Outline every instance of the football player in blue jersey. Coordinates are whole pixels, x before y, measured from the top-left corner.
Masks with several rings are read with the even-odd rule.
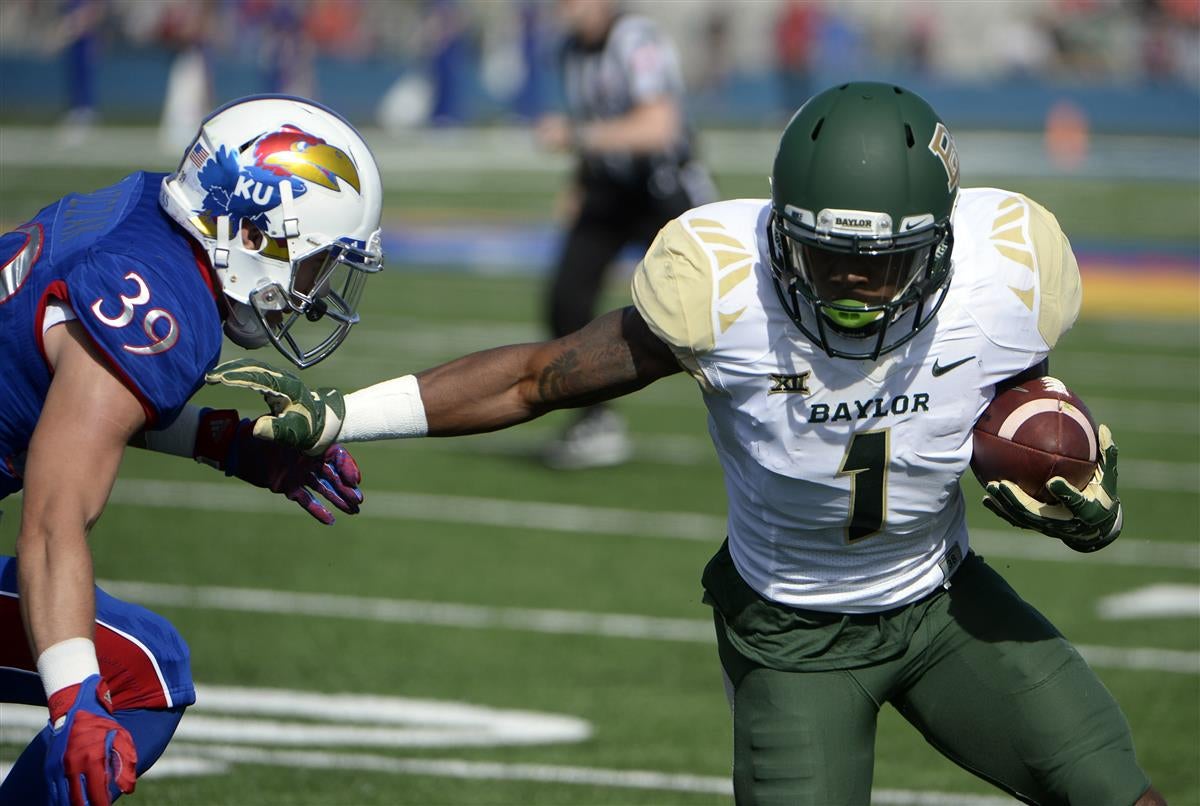
[[[134,789],[135,779],[156,761],[194,697],[186,644],[167,620],[95,589],[87,534],[104,509],[126,444],[191,457],[289,498],[325,524],[334,518],[315,493],[352,515],[362,501],[356,462],[338,445],[314,457],[251,438],[251,422],[230,410],[201,409],[187,403],[219,358],[223,334],[247,349],[271,343],[296,366],[306,368],[334,352],[357,321],[356,307],[366,276],[383,268],[379,236],[381,185],[375,160],[361,135],[339,115],[310,101],[282,96],[259,96],[230,103],[207,118],[174,174],[135,173],[98,192],[68,195],[0,239],[0,425],[0,498],[24,489],[16,558],[0,558],[0,699],[49,706],[50,724],[27,746],[0,787],[0,803],[102,805]]]

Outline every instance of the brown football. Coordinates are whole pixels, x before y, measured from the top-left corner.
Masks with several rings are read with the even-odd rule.
[[[1098,458],[1098,438],[1096,424],[1085,404],[1057,378],[1041,377],[1005,390],[994,398],[973,428],[973,452],[971,467],[980,483],[1005,480],[1015,483],[1026,493],[1044,502],[1053,503],[1054,499],[1044,487],[1051,477],[1061,476],[1078,488],[1084,487],[1092,477]]]

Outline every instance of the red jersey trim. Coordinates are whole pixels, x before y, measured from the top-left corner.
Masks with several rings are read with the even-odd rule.
[[[155,657],[145,645],[135,637],[111,625],[96,619],[96,648],[102,671],[107,666],[115,670],[104,675],[112,691],[114,711],[136,708],[170,708],[175,706],[168,686]],[[147,683],[152,679],[157,685],[152,688]]]
[[[157,660],[147,647],[134,636],[97,619],[95,623],[95,646],[101,674],[111,688],[114,711],[140,708],[161,709],[174,707],[175,703]],[[32,656],[19,614],[19,596],[10,591],[0,591],[0,659],[0,667],[37,676],[36,663]]]
[[[194,239],[188,236],[188,241],[195,259],[196,266],[199,271],[215,302],[219,304],[222,296],[219,281],[209,263],[208,256]]]

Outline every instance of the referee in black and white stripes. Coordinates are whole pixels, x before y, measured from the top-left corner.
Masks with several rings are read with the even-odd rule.
[[[567,115],[551,115],[540,120],[535,134],[544,149],[575,152],[578,164],[565,204],[570,211],[568,230],[547,294],[548,323],[555,338],[575,331],[592,320],[607,268],[628,243],[647,247],[662,226],[688,209],[716,200],[715,189],[706,169],[695,160],[684,108],[684,86],[677,50],[651,19],[622,11],[617,0],[557,0],[557,12],[567,34],[559,62]],[[632,450],[621,419],[611,410],[600,406],[586,409],[543,454],[548,465],[562,469],[613,465],[627,460]]]

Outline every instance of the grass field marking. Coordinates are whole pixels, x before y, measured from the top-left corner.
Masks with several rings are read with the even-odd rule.
[[[1184,617],[1200,618],[1200,585],[1155,584],[1130,591],[1104,597],[1097,603],[1096,612],[1100,618],[1111,620]]]
[[[686,793],[732,795],[732,783],[728,777],[560,765],[471,761],[463,759],[405,758],[359,753],[332,753],[316,751],[294,751],[232,746],[215,746],[171,743],[166,756],[177,753],[231,764],[248,763],[316,769],[346,770],[465,779],[566,784]],[[878,789],[872,791],[872,803],[881,806],[1012,806],[1013,800],[999,796],[889,789]]]
[[[713,643],[713,626],[709,620],[668,618],[637,615],[502,607],[271,590],[208,586],[187,586],[145,582],[104,580],[98,583],[110,593],[143,605],[363,620],[392,623],[461,627],[473,629],[502,629],[540,633],[643,640]],[[1156,648],[1087,646],[1075,646],[1096,667],[1171,672],[1200,675],[1200,653]]]
[[[100,585],[114,595],[150,605],[274,614],[292,613],[322,617],[334,617],[384,622],[487,629],[502,629],[542,633],[685,642],[710,642],[714,636],[711,621],[559,610],[498,607],[425,601],[212,586],[187,586],[145,582],[109,580]]]
[[[1137,459],[1124,457],[1120,460],[1121,490],[1142,490],[1154,492],[1176,492],[1200,495],[1200,463]],[[458,453],[479,453],[504,456],[537,457],[550,432],[537,426],[523,429],[475,435],[467,439],[442,439],[427,441],[422,445]],[[708,462],[717,463],[712,445],[706,438],[662,433],[650,435],[636,434],[634,438],[634,458],[639,462],[689,467]],[[411,451],[411,445],[404,440],[378,443],[387,448]],[[1167,433],[1166,428],[1154,428],[1154,433]]]
[[[309,692],[232,687],[198,686],[198,703],[189,709],[167,751],[145,777],[155,779],[227,774],[237,764],[253,764],[342,771],[361,771],[467,779],[584,785],[631,789],[732,795],[729,777],[542,764],[518,764],[457,759],[424,759],[322,750],[288,750],[264,745],[301,743],[309,745],[378,746],[361,726],[348,726],[344,735],[319,731],[320,726],[212,718],[206,713],[282,713],[305,717],[325,717],[344,723],[366,717],[375,705],[384,710],[376,719],[395,718],[425,726],[447,724],[466,730],[483,725],[508,725],[492,734],[537,729],[537,719],[550,723],[550,735],[560,735],[559,741],[577,742],[591,733],[587,722],[571,717],[494,709],[460,703],[359,695],[331,695]],[[872,803],[917,806],[999,806],[1013,801],[995,797],[953,793],[882,789],[873,791]],[[21,746],[45,725],[45,707],[0,705],[0,743]],[[447,745],[406,743],[381,746],[400,747]],[[0,780],[8,773],[10,763],[0,763]],[[510,741],[491,741],[483,744],[514,744]],[[589,732],[580,736],[579,724]]]
[[[338,694],[280,689],[197,685],[197,700],[175,735],[181,739],[194,742],[294,746],[404,748],[488,747],[568,744],[586,741],[594,732],[589,721],[570,715],[487,707],[461,702],[359,694]],[[0,741],[9,744],[26,742],[46,724],[46,708],[26,705],[0,704]]]
[[[373,518],[465,524],[615,536],[635,539],[654,538],[707,542],[715,549],[725,533],[725,516],[663,511],[654,512],[542,502],[369,490],[363,512]],[[1183,541],[1148,541],[1126,537],[1101,551],[1089,554],[1073,553],[1055,541],[1031,534],[978,528],[971,530],[971,543],[989,556],[1084,565],[1089,564],[1200,570],[1200,544]],[[260,513],[308,517],[289,502],[247,486],[224,482],[171,481],[119,478],[110,499],[113,504],[138,507]]]
[[[200,686],[198,704],[189,709],[167,751],[144,778],[157,779],[226,774],[239,763],[343,771],[349,770],[468,779],[584,785],[632,789],[732,795],[729,777],[542,764],[517,764],[457,759],[423,759],[321,750],[290,750],[258,745],[288,743],[292,737],[257,725],[229,720],[223,721],[219,734],[203,728],[214,721],[202,713],[227,708],[230,702],[217,702],[224,691],[258,692],[277,701],[281,692],[270,689],[230,689]],[[954,793],[883,789],[873,791],[872,803],[917,806],[988,806],[1013,803],[1002,798]],[[0,723],[4,729],[0,741],[9,745],[25,744],[45,723],[45,709],[41,707],[0,705]],[[355,741],[353,734],[335,744],[370,746],[372,741]],[[307,692],[286,692],[310,700],[330,696]],[[325,736],[313,734],[305,743],[330,745]],[[465,707],[457,703],[433,703],[452,711]],[[511,713],[472,706],[464,706],[475,712]],[[0,781],[12,765],[0,762]],[[439,718],[436,711],[420,714],[420,718]],[[370,698],[375,700],[404,702],[398,698]],[[220,744],[219,736],[236,744]]]

